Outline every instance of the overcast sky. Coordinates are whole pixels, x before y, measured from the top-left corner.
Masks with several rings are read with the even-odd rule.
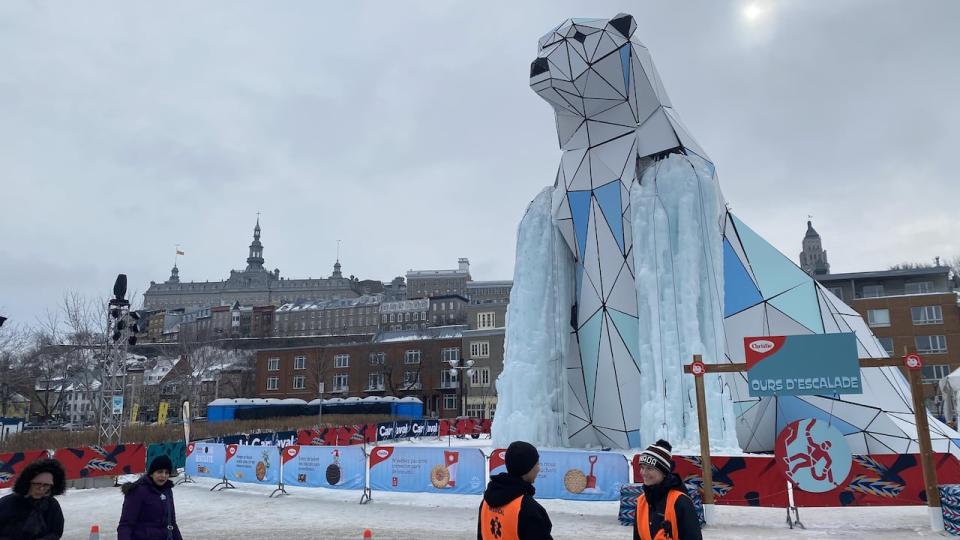
[[[960,2],[856,0],[625,2],[606,1],[256,2],[27,2],[4,0],[0,13],[0,314],[30,324],[69,289],[91,296],[108,294],[117,272],[126,272],[137,292],[168,277],[176,244],[181,244],[180,275],[183,280],[219,280],[244,267],[256,214],[260,210],[266,266],[292,278],[329,276],[340,238],[344,273],[385,281],[412,268],[451,268],[461,256],[470,257],[474,279],[511,279],[516,229],[526,205],[544,185],[552,184],[560,155],[551,108],[528,88],[529,67],[541,35],[570,16],[610,17],[623,10],[637,17],[637,38],[648,46],[676,110],[717,165],[723,192],[739,217],[796,261],[809,213],[822,236],[834,272],[879,270],[900,262],[960,255],[957,158],[960,147]]]

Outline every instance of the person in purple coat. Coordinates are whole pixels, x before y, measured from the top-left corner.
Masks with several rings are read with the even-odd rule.
[[[177,522],[172,492],[173,484],[169,479],[172,468],[171,460],[167,456],[161,455],[152,460],[146,474],[137,481],[123,485],[124,501],[118,528],[118,540],[183,540]]]

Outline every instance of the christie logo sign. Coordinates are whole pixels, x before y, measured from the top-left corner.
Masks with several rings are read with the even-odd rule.
[[[377,456],[382,459],[386,459],[388,456],[389,458],[390,452],[384,449],[380,449],[376,451]]]
[[[750,396],[858,394],[862,393],[856,336],[852,333],[824,334],[744,338],[746,362]]]

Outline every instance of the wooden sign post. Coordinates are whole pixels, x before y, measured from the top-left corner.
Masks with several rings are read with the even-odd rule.
[[[906,366],[911,390],[921,465],[923,473],[931,529],[937,532],[944,531],[941,504],[933,460],[927,413],[923,400],[921,380],[922,359],[915,352],[900,358],[867,358],[859,360],[860,368],[893,367]],[[712,471],[703,376],[707,373],[734,373],[747,371],[747,364],[706,364],[702,362],[701,355],[694,355],[692,363],[684,366],[684,373],[695,375],[695,379],[700,438],[704,513],[706,522],[710,523],[707,508],[712,512],[715,501],[712,482]]]

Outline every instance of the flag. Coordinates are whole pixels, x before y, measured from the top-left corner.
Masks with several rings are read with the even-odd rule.
[[[178,249],[177,251],[176,249],[176,255],[181,256],[185,255],[186,254],[182,251]]]

